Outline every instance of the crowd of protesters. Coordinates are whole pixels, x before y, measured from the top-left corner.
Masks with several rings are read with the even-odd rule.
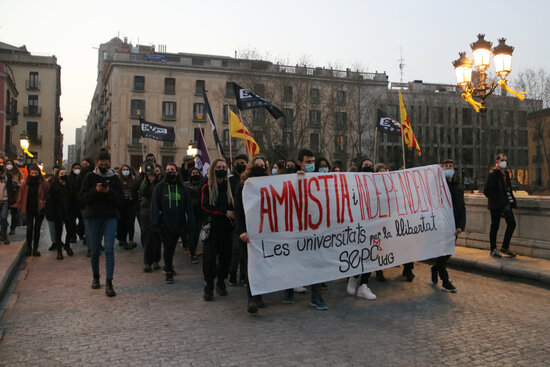
[[[8,236],[14,234],[17,226],[26,225],[26,256],[39,256],[40,229],[45,216],[50,228],[51,251],[57,251],[58,261],[75,254],[70,245],[80,239],[87,248],[87,256],[91,258],[92,289],[100,289],[100,253],[105,253],[105,294],[110,297],[116,295],[113,285],[115,262],[115,241],[126,250],[133,250],[137,245],[133,234],[136,220],[140,227],[143,250],[143,272],[148,273],[161,269],[162,261],[165,282],[174,283],[174,256],[179,239],[186,246],[192,264],[199,263],[198,243],[202,242],[202,270],[205,283],[203,297],[205,301],[213,301],[215,293],[222,297],[228,294],[226,284],[247,286],[248,293],[247,312],[255,313],[265,305],[261,296],[253,296],[248,285],[247,262],[247,247],[249,242],[243,206],[243,185],[249,178],[273,175],[337,172],[342,172],[342,167],[332,164],[325,158],[316,157],[311,150],[301,149],[296,159],[279,160],[271,164],[261,153],[251,158],[246,155],[235,156],[232,170],[224,158],[213,159],[205,177],[194,165],[194,157],[186,155],[180,168],[174,162],[163,166],[157,164],[154,154],[149,153],[137,173],[127,164],[112,168],[109,152],[102,150],[95,161],[88,159],[72,164],[70,170],[63,166],[55,166],[48,181],[36,163],[27,167],[19,161],[0,158],[0,241],[9,245]],[[441,163],[451,193],[457,237],[464,229],[466,221],[463,191],[456,180],[454,162],[449,158]],[[369,287],[370,272],[347,279],[347,294],[374,301],[376,296]],[[431,270],[432,280],[436,285],[440,277],[444,291],[457,292],[456,287],[450,281],[445,267],[450,255],[436,258]],[[502,208],[515,202],[505,180],[493,172],[489,179],[492,186],[504,187],[500,196],[489,194],[491,200],[503,202]],[[350,168],[348,172],[386,172],[390,169],[384,164],[363,159],[358,165]],[[307,285],[311,292],[311,306],[322,311],[328,308],[321,295],[326,283]],[[508,246],[514,222],[511,210],[504,211],[509,226],[502,253],[513,256]],[[289,304],[294,303],[294,292],[305,292],[306,287],[284,290],[281,302]],[[403,264],[403,275],[409,283],[414,280],[413,263]],[[499,170],[505,173],[502,162],[507,157],[499,154],[494,172]],[[376,281],[386,281],[382,270],[376,272]],[[491,241],[491,255],[496,256],[496,244]],[[491,204],[492,213],[500,210],[497,204]],[[9,226],[7,216],[12,215]]]

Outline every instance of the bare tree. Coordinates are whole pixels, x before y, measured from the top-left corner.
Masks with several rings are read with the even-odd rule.
[[[525,98],[542,100],[544,108],[550,107],[550,72],[543,68],[536,69],[532,68],[529,68],[524,70],[519,71],[513,79],[512,84],[514,88],[529,93]],[[529,106],[535,106],[534,104]]]

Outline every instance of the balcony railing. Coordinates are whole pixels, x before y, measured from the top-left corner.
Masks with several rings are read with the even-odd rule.
[[[24,116],[34,117],[38,117],[41,116],[41,107],[33,106],[28,106],[24,107]]]
[[[41,145],[42,143],[42,135],[37,135],[35,136],[29,136],[29,141],[31,145]]]

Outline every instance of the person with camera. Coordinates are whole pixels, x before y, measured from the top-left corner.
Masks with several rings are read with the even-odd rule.
[[[98,156],[97,167],[83,178],[80,194],[82,208],[82,215],[85,221],[86,238],[91,250],[91,265],[93,273],[92,289],[100,289],[99,259],[101,242],[104,241],[106,269],[106,296],[111,297],[116,295],[112,283],[114,272],[114,244],[118,222],[120,218],[119,208],[122,195],[121,184],[117,175],[110,167],[110,153],[102,148]]]
[[[484,189],[484,194],[488,199],[488,208],[491,214],[490,241],[490,255],[497,258],[501,258],[501,253],[514,258],[515,254],[509,248],[511,238],[516,226],[514,215],[512,209],[517,207],[517,202],[512,190],[509,170],[507,168],[507,156],[503,153],[497,154],[495,166],[489,172]],[[497,249],[496,240],[501,217],[504,217],[507,225],[500,253]]]

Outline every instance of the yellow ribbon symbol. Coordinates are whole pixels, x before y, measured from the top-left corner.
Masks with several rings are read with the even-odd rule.
[[[525,97],[528,93],[527,92],[517,91],[516,91],[512,89],[507,85],[505,80],[499,80],[498,83],[501,87],[503,89],[511,94],[515,96],[519,99],[523,101]]]
[[[480,111],[481,103],[474,100],[472,96],[471,92],[467,91],[463,91],[461,95],[463,99],[467,102],[471,104],[475,111],[478,112]]]
[[[29,152],[28,149],[24,149],[24,153],[31,158],[35,157],[34,156],[34,155]]]

